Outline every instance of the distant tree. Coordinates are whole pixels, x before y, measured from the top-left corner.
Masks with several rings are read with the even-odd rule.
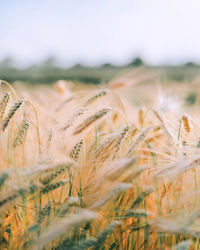
[[[143,60],[139,57],[136,57],[129,65],[129,66],[133,66],[136,67],[144,65],[144,64]]]
[[[189,67],[197,67],[198,65],[196,63],[192,62],[188,62],[184,64],[184,66]]]
[[[103,68],[115,67],[110,63],[105,63],[100,66]]]
[[[71,68],[78,69],[84,68],[84,66],[82,64],[78,63],[76,64]]]
[[[11,68],[13,66],[14,62],[12,58],[11,57],[7,57],[0,62],[0,67],[5,68]]]
[[[56,66],[56,58],[53,56],[48,57],[45,61],[42,62],[41,66],[47,68],[51,68]]]

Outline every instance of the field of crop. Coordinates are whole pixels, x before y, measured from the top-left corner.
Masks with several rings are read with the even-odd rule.
[[[29,86],[21,82],[11,85],[5,81],[1,80],[0,106],[0,249],[148,249],[200,249],[200,116],[200,100],[199,77],[188,83],[176,83],[169,80],[164,80],[155,72],[139,68],[117,76],[107,84],[97,86],[80,84],[64,81],[59,81],[50,86],[43,85]]]

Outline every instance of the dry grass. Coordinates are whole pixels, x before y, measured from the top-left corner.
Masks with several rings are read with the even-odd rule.
[[[182,86],[170,83],[154,83],[152,77],[156,74],[138,69],[134,74],[113,79],[107,86],[89,87],[81,86],[81,90],[64,82],[50,87],[44,86],[28,87],[19,84],[13,87],[1,80],[0,122],[1,120],[0,143],[0,249],[200,249],[200,198],[199,170],[200,164],[200,126],[198,88],[196,82],[191,83],[197,94],[197,104],[190,106],[184,105],[184,100],[191,91],[184,82]],[[138,84],[145,79],[146,84]],[[148,77],[152,78],[148,85]]]

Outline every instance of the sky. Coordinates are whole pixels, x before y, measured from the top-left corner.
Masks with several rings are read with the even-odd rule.
[[[19,65],[27,65],[39,62],[50,56],[55,56],[62,65],[70,65],[76,63],[85,63],[89,65],[99,64],[107,62],[118,64],[127,63],[135,57],[140,56],[149,64],[181,63],[192,61],[200,62],[200,33],[199,29],[200,19],[200,0],[0,0],[0,60],[8,56],[13,57]]]

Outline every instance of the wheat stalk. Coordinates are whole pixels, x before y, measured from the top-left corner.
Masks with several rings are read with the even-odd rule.
[[[100,159],[102,162],[106,160],[109,156],[113,155],[113,157],[114,159],[117,153],[120,149],[120,144],[121,146],[122,141],[126,135],[128,131],[128,127],[126,127],[121,131],[123,132],[116,134],[118,135],[113,135],[109,138],[101,145],[99,147],[96,151],[95,156],[96,159]]]
[[[40,182],[44,184],[46,184],[53,180],[54,179],[59,175],[63,173],[66,169],[67,169],[72,165],[68,165],[68,164],[66,165],[62,165],[58,166],[51,171],[51,173],[47,174],[43,177],[40,178]]]
[[[140,108],[138,112],[138,120],[141,128],[142,126],[143,128],[144,122],[144,112],[143,108]]]
[[[50,148],[53,135],[53,130],[51,129],[48,134],[47,142],[46,147],[46,149],[49,149]]]
[[[112,162],[113,167],[107,171],[106,176],[105,174],[105,179],[107,179],[111,181],[113,181],[117,179],[126,171],[136,162],[137,162],[138,158],[139,157],[132,157],[134,158],[125,159],[121,159],[115,162]]]
[[[8,178],[9,177],[8,173],[4,172],[6,173],[2,173],[0,177],[0,190],[1,188],[5,182]]]
[[[152,127],[150,127],[143,129],[137,136],[137,137],[132,146],[129,150],[127,154],[127,157],[129,157],[138,147],[144,140],[149,133],[152,129]]]
[[[24,187],[18,188],[16,191],[13,187],[12,189],[13,189],[10,193],[6,194],[2,197],[1,196],[0,203],[0,213],[4,211],[5,209],[14,204],[15,201],[16,203],[16,199],[17,199],[21,196],[27,194],[32,194],[37,190],[39,189],[40,185],[37,183],[32,184],[24,185]]]
[[[98,201],[97,201],[93,204],[91,208],[93,209],[97,209],[102,206],[116,195],[126,191],[127,190],[133,187],[132,184],[128,183],[118,183],[117,185],[104,195],[104,197],[103,197]]]
[[[68,168],[68,167],[75,166],[75,162],[74,162],[71,160],[67,160],[63,162],[61,161],[49,164],[40,164],[31,166],[27,166],[19,171],[20,175],[27,178],[27,177],[31,177],[38,176],[42,174],[45,174],[47,178],[47,175],[50,171],[52,175],[53,170],[54,171],[57,171]]]
[[[41,195],[42,194],[46,194],[49,193],[49,192],[54,190],[68,183],[69,182],[65,180],[61,180],[55,183],[51,184],[49,184],[47,183],[45,187],[40,190]]]
[[[79,212],[81,213],[71,215],[69,218],[64,218],[55,221],[54,225],[51,225],[51,226],[47,231],[43,233],[39,239],[38,238],[37,243],[39,247],[39,249],[43,249],[47,243],[55,239],[59,236],[63,234],[64,232],[68,232],[68,235],[72,228],[73,228],[84,223],[89,222],[97,218],[97,214],[91,211],[87,210],[83,210]]]
[[[127,127],[125,127],[122,132],[119,136],[117,144],[115,146],[115,152],[113,157],[114,159],[117,153],[120,149],[120,148],[122,141],[126,135],[129,130],[129,128]]]
[[[121,222],[119,221],[113,221],[103,230],[105,231],[101,232],[97,239],[97,243],[96,241],[94,249],[96,250],[100,249],[100,248],[104,243],[108,235],[111,234],[115,227],[117,227],[121,225]]]

